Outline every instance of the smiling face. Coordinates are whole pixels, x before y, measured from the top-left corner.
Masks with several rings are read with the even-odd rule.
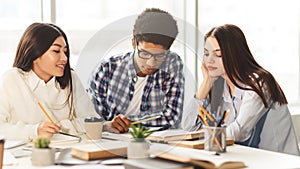
[[[218,43],[215,37],[208,37],[206,40],[204,49],[204,53],[203,60],[205,64],[210,76],[213,77],[224,76],[225,72],[223,65],[221,51]]]
[[[67,50],[66,42],[62,36],[59,36],[53,43],[47,51],[41,56],[34,60],[33,65],[33,70],[40,78],[46,82],[47,82],[54,76],[60,77],[64,75],[64,69],[68,59],[65,53]]]
[[[135,50],[134,62],[135,68],[137,72],[137,75],[142,77],[155,73],[163,62],[163,61],[161,58],[161,56],[167,53],[165,48],[161,45],[143,41],[138,43],[138,46],[136,46],[136,44],[133,39],[132,45]],[[143,53],[147,53],[148,57],[150,55],[154,55],[149,59],[145,59],[140,57],[138,53],[143,57]],[[135,49],[138,48],[138,50]],[[139,53],[138,51],[139,49]]]

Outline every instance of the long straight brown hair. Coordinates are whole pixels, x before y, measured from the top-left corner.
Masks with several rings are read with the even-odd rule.
[[[280,104],[286,104],[288,103],[283,91],[271,73],[258,64],[255,60],[249,48],[244,34],[240,28],[234,25],[230,24],[226,24],[224,25],[212,28],[205,36],[205,42],[208,37],[214,37],[218,41],[222,55],[222,60],[226,74],[235,86],[244,90],[251,90],[255,92],[259,95],[263,102],[265,107],[269,107],[269,99]],[[244,87],[240,85],[243,84],[250,87]],[[264,94],[264,90],[265,88],[268,94]]]
[[[53,24],[45,23],[33,23],[26,29],[22,36],[18,45],[14,62],[12,67],[16,67],[26,72],[32,70],[34,60],[42,56],[51,46],[56,39],[61,36],[65,39],[67,49],[65,53],[66,57],[68,58],[65,67],[63,76],[59,77],[55,77],[55,79],[60,85],[61,89],[69,88],[69,92],[68,97],[65,103],[70,104],[70,116],[73,110],[73,99],[72,90],[73,90],[71,73],[70,62],[70,52],[68,40],[66,34],[62,30],[62,29],[57,26]]]

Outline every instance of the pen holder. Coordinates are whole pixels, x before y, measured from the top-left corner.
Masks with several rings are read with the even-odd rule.
[[[204,137],[205,141],[204,145],[204,149],[208,151],[214,151],[219,153],[226,152],[226,126],[222,127],[209,126],[205,126],[203,127],[204,131]]]

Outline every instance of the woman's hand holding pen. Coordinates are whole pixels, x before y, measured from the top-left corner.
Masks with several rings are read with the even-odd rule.
[[[61,127],[51,122],[43,122],[39,124],[37,134],[39,135],[37,136],[42,136],[50,138],[54,135],[52,134],[54,134],[60,131],[61,129]]]
[[[115,118],[111,121],[106,122],[104,125],[104,130],[115,133],[119,133],[128,132],[131,122],[130,120],[123,115],[121,114],[117,115],[119,116],[113,117]]]

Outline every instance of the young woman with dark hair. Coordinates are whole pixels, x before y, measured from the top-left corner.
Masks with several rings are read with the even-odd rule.
[[[99,116],[95,111],[89,98],[79,79],[70,67],[70,53],[68,41],[64,32],[56,25],[44,23],[32,23],[25,31],[19,43],[14,61],[13,68],[4,73],[0,81],[0,92],[2,97],[0,99],[0,133],[4,135],[6,139],[22,139],[24,140],[31,139],[37,136],[42,136],[52,137],[54,133],[62,130],[69,133],[78,135],[85,130],[81,126],[84,117]],[[52,122],[45,116],[42,109],[48,113]]]
[[[205,36],[205,41],[203,61],[202,66],[203,80],[195,96],[198,104],[200,104],[216,116],[218,112],[223,112],[229,109],[229,115],[225,120],[227,137],[234,139],[236,143],[248,146],[285,153],[299,155],[298,147],[295,133],[290,113],[287,105],[288,103],[283,91],[270,72],[265,69],[256,62],[249,48],[245,37],[241,29],[234,25],[226,24],[211,29]],[[196,129],[202,127],[202,123],[195,111],[189,111],[183,118],[182,126],[186,129]],[[215,91],[217,83],[222,82],[220,89]],[[212,107],[216,99],[218,103],[217,109]],[[219,95],[217,100],[214,96]],[[222,78],[222,80],[216,80]]]

